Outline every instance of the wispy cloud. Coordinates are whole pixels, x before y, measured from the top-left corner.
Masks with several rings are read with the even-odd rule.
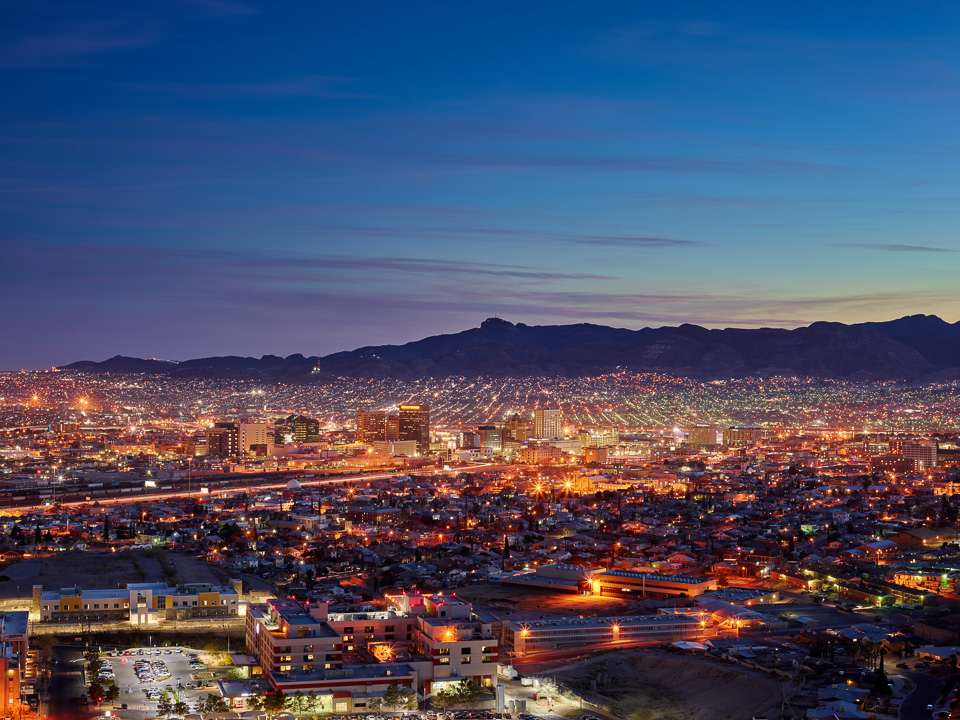
[[[832,246],[837,247],[855,248],[890,252],[907,253],[955,253],[960,252],[955,249],[931,246],[907,244],[885,243],[833,243]]]
[[[399,273],[436,276],[446,275],[495,277],[532,280],[615,280],[613,276],[584,273],[566,273],[528,266],[499,264],[469,261],[441,260],[426,258],[325,256],[321,257],[267,255],[256,253],[229,254],[225,259],[227,264],[248,269],[269,270],[328,270],[353,271],[369,273]]]
[[[23,68],[61,67],[85,64],[95,56],[117,50],[143,46],[156,42],[157,36],[142,29],[133,30],[117,23],[99,22],[95,23],[73,23],[51,32],[23,37],[0,48],[0,67]]]
[[[714,244],[701,241],[658,237],[585,236],[568,238],[566,240],[577,244],[612,247],[644,249],[667,248],[712,247]]]
[[[252,82],[172,82],[149,84],[127,84],[123,87],[140,90],[157,92],[186,98],[203,99],[260,98],[299,97],[317,96],[342,98],[367,96],[349,93],[338,89],[344,83],[352,80],[352,78],[318,75],[305,75],[294,77]]]

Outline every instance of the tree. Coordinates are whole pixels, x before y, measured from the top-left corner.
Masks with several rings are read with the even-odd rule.
[[[510,559],[510,549],[509,540],[505,535],[502,555],[503,559]]]
[[[556,697],[560,695],[559,689],[556,683],[550,678],[540,678],[538,692],[537,696],[538,700],[541,698],[545,699],[548,703],[552,704]]]
[[[302,714],[304,705],[304,693],[300,690],[296,690],[291,699],[293,707],[295,708],[297,714]]]
[[[396,683],[391,683],[388,687],[383,698],[386,707],[402,711],[415,710],[417,707],[416,693],[408,687],[401,687]]]
[[[229,712],[229,707],[227,703],[222,697],[211,694],[207,694],[197,700],[196,707],[196,712],[201,715],[206,714],[222,713]]]
[[[109,515],[105,514],[104,519],[103,536],[103,540],[108,543],[110,539],[110,522]]]
[[[445,710],[456,703],[455,691],[444,687],[435,693],[432,699],[433,705],[442,710]]]
[[[478,681],[471,679],[466,679],[458,684],[456,691],[456,696],[457,702],[471,706],[475,705],[479,700],[483,692],[482,686]]]
[[[178,697],[172,705],[173,714],[180,716],[182,716],[188,713],[190,708],[188,704]]]
[[[104,700],[107,702],[115,702],[119,698],[120,694],[120,688],[116,683],[112,683],[105,688],[104,695]]]
[[[173,708],[172,704],[165,694],[158,702],[157,707],[157,713],[160,717],[164,717],[173,714]]]
[[[385,701],[383,697],[377,697],[370,700],[369,705],[370,709],[378,716],[380,716],[383,710],[385,705]]]
[[[287,697],[282,690],[277,690],[276,692],[266,693],[262,696],[263,709],[269,716],[283,711],[286,705]]]
[[[105,692],[104,688],[100,682],[94,679],[89,685],[87,689],[87,694],[90,701],[99,706],[103,701]]]

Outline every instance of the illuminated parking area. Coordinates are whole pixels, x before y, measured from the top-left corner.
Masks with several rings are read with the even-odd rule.
[[[108,663],[115,676],[114,681],[121,690],[117,703],[122,713],[121,704],[126,704],[129,710],[144,711],[151,715],[156,715],[158,701],[166,694],[169,701],[174,702],[178,699],[186,703],[193,709],[197,701],[211,692],[219,696],[215,680],[217,674],[201,662],[202,651],[183,647],[167,648],[148,648],[123,649],[114,655],[103,655],[102,662]],[[197,674],[208,675],[212,677],[194,678]]]

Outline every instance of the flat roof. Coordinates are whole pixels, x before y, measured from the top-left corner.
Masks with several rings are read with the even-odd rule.
[[[634,571],[618,570],[609,570],[598,574],[596,578],[608,576],[629,578],[634,579],[642,579],[665,582],[673,582],[692,585],[710,582],[710,578],[675,575],[669,575],[657,573],[650,573]]]
[[[598,628],[616,625],[621,627],[643,625],[686,624],[699,624],[699,620],[685,615],[644,615],[640,616],[626,616],[591,618],[567,618],[552,620],[542,620],[529,623],[518,623],[512,620],[504,623],[516,631],[526,628],[547,629],[551,628],[564,629],[572,627]]]
[[[337,670],[323,669],[318,669],[311,671],[296,670],[282,672],[276,671],[270,673],[271,677],[279,683],[340,680],[351,681],[395,677],[414,676],[415,672],[411,666],[406,664],[365,664]]]
[[[2,619],[2,629],[0,629],[0,635],[26,634],[28,625],[29,611],[7,611],[5,612],[0,612],[0,619]]]

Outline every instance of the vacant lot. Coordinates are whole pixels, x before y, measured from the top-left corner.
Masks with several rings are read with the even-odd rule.
[[[226,573],[194,557],[160,550],[124,551],[112,553],[69,552],[46,558],[36,558],[16,563],[0,571],[9,580],[0,582],[0,599],[30,599],[33,585],[43,585],[46,590],[79,586],[83,588],[108,588],[122,586],[132,582],[167,582],[172,584],[199,582],[222,583],[226,578]]]
[[[626,720],[738,720],[752,716],[779,717],[779,685],[763,676],[708,660],[635,650],[624,650],[577,662],[556,670],[556,679],[574,688],[587,699],[610,707],[613,714]]]

